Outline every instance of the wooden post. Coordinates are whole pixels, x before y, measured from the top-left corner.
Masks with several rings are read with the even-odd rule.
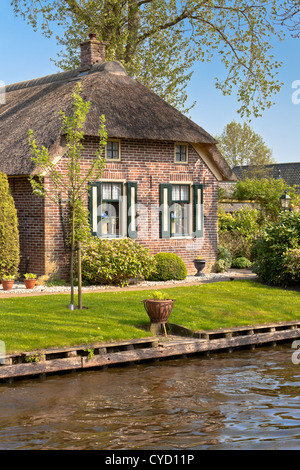
[[[78,240],[77,248],[78,254],[78,309],[82,310],[82,282],[81,263],[81,244]]]
[[[74,226],[75,222],[74,215],[74,210],[72,210],[72,226],[71,245],[71,249],[70,268],[70,274],[71,294],[71,300],[68,308],[71,310],[75,310],[74,301],[74,271],[73,273],[74,267],[74,247],[75,249],[74,242],[74,230],[75,230]]]

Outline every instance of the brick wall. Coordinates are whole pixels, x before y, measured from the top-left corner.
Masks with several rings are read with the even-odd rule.
[[[199,256],[207,260],[206,272],[210,270],[216,259],[217,247],[217,220],[218,182],[193,148],[189,145],[189,159],[188,164],[174,164],[174,144],[167,142],[129,140],[121,139],[121,162],[107,162],[101,179],[118,180],[137,182],[138,209],[141,207],[138,219],[138,235],[137,242],[149,247],[153,254],[163,251],[176,253],[183,259],[190,273],[196,273],[192,260]],[[42,270],[46,272],[57,270],[61,276],[68,276],[68,254],[64,242],[64,233],[60,208],[50,201],[43,201],[32,196],[36,209],[29,208],[19,191],[28,191],[28,187],[22,187],[20,179],[14,193],[21,230],[23,264],[27,252],[31,251],[32,270],[40,274]],[[204,187],[204,236],[200,238],[159,239],[159,184],[174,182],[202,183]],[[97,146],[96,138],[86,138],[83,154],[82,173],[86,170]],[[39,249],[33,251],[25,247],[25,242],[29,237],[29,233],[38,235],[37,242],[31,241],[31,248],[35,246]],[[66,171],[66,161],[63,157],[57,165],[61,171]],[[67,232],[67,222],[65,214],[64,228]],[[50,187],[50,182],[45,179],[45,184]],[[42,228],[43,218],[45,226],[44,233]],[[45,254],[41,251],[45,247]],[[25,227],[29,227],[27,233]]]

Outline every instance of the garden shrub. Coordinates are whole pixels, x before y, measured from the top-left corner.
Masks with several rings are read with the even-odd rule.
[[[245,257],[236,257],[238,258],[233,258],[232,262],[231,267],[237,269],[246,269],[251,267],[252,265],[251,261]]]
[[[229,251],[233,258],[244,257],[252,260],[251,256],[252,250],[252,245],[254,238],[251,240],[247,238],[242,237],[238,232],[232,231],[234,232],[222,232],[219,236],[219,243],[225,248]]]
[[[228,249],[223,246],[219,245],[218,248],[217,260],[215,264],[215,271],[218,272],[225,272],[229,269],[230,269],[232,261],[232,257]]]
[[[297,265],[297,251],[300,247],[299,243],[300,237],[300,213],[285,213],[281,214],[279,221],[266,226],[261,236],[257,240],[254,245],[253,252],[254,260],[253,271],[257,273],[262,282],[269,284],[280,285],[287,285],[293,282],[292,265],[289,269],[289,258],[291,261],[291,252],[293,252],[293,264]]]
[[[155,271],[146,279],[153,281],[181,280],[185,279],[187,276],[187,269],[182,259],[177,255],[173,253],[161,252],[154,255],[156,266]]]
[[[13,198],[10,193],[8,181],[6,175],[0,172],[0,251],[0,278],[4,275],[10,275],[17,276],[20,259],[19,248],[19,238],[17,214],[15,207]]]
[[[218,220],[219,226],[219,243],[230,251],[233,258],[244,257],[251,259],[252,244],[255,238],[259,235],[262,225],[266,222],[261,211],[247,206],[235,211],[231,214],[220,211]]]
[[[219,226],[219,233],[226,232],[236,233],[240,236],[247,239],[252,239],[254,234],[257,234],[259,231],[261,223],[262,225],[261,213],[259,210],[249,207],[245,206],[235,211],[231,214],[230,213],[220,212],[218,220]]]
[[[215,264],[215,272],[220,273],[226,272],[230,267],[230,266],[226,260],[222,259],[218,260],[217,260]]]
[[[300,248],[294,248],[296,249],[291,249],[287,251],[284,255],[284,267],[287,273],[291,275],[293,280],[298,281],[300,281]]]
[[[123,239],[115,239],[111,240],[91,237],[83,246],[82,255],[82,278],[84,282],[95,284],[127,285],[131,280],[135,280],[141,277],[148,277],[155,268],[155,262],[148,249],[129,238]]]

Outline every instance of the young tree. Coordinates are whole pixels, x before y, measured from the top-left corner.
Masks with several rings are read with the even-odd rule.
[[[3,275],[17,276],[20,259],[19,250],[19,238],[17,214],[13,198],[10,192],[7,177],[5,174],[0,172],[0,251],[0,281]]]
[[[74,304],[74,281],[73,277],[74,265],[74,254],[76,241],[84,240],[90,234],[89,223],[89,215],[85,202],[88,186],[100,177],[103,171],[105,164],[105,160],[102,156],[107,139],[104,116],[101,116],[99,130],[99,145],[88,169],[83,173],[81,169],[82,153],[83,145],[82,141],[84,137],[83,128],[90,106],[90,102],[84,102],[80,94],[81,90],[81,84],[79,83],[73,95],[73,115],[67,116],[62,110],[60,113],[62,117],[62,131],[66,136],[66,154],[68,158],[67,165],[67,176],[57,169],[56,165],[52,162],[47,149],[43,146],[39,149],[34,138],[33,131],[29,129],[29,141],[33,155],[32,158],[38,170],[38,175],[29,177],[33,190],[34,194],[47,198],[58,205],[64,196],[69,206],[70,216],[69,225],[70,255],[71,306]],[[44,183],[44,177],[51,181],[51,191]]]
[[[219,142],[218,146],[221,152],[231,167],[243,165],[247,165],[259,168],[264,165],[270,164],[275,162],[272,156],[272,150],[268,148],[259,134],[257,134],[245,121],[243,124],[233,121],[226,125],[221,135],[215,137]]]
[[[272,105],[273,94],[278,92],[281,86],[276,77],[279,65],[271,52],[273,38],[281,35],[275,20],[282,5],[274,0],[262,0],[258,2],[243,0],[218,1],[181,0],[11,0],[15,13],[21,15],[37,30],[40,20],[42,33],[49,37],[52,33],[53,24],[61,26],[62,33],[57,41],[65,48],[56,64],[64,70],[78,66],[78,47],[80,42],[86,39],[88,32],[96,33],[99,40],[106,42],[108,60],[118,60],[123,63],[129,74],[157,93],[174,106],[183,109],[187,98],[186,87],[192,73],[192,66],[199,62],[209,61],[218,54],[225,68],[224,79],[216,79],[216,85],[225,95],[232,94],[233,87],[237,89],[237,97],[241,105],[239,112],[243,115],[259,115],[262,110]]]

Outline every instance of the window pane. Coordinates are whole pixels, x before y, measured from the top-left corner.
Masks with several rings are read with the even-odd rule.
[[[176,161],[181,162],[179,161],[186,162],[187,160],[187,146],[185,145],[176,145]]]
[[[107,148],[106,150],[108,159],[119,159],[119,142],[113,141],[108,141],[107,144]]]
[[[112,183],[112,199],[117,200],[119,200],[121,197],[121,184]]]
[[[113,199],[111,197],[111,184],[109,183],[103,183],[102,188],[102,199],[107,200]]]
[[[175,203],[172,205],[171,218],[171,235],[176,236],[180,236],[187,235],[189,234],[188,225],[188,204],[186,203]]]
[[[189,190],[188,186],[181,186],[181,200],[187,201],[188,199],[189,201],[188,188]]]
[[[102,236],[115,236],[120,235],[120,202],[108,203],[104,202],[102,205],[101,218],[102,216],[101,223],[101,232]]]
[[[102,188],[102,200],[119,200],[121,199],[122,191],[122,185],[119,183],[103,183]]]
[[[172,200],[175,201],[188,201],[189,199],[189,186],[187,185],[173,185],[172,188]]]
[[[177,201],[180,200],[180,186],[178,185],[173,185],[172,188],[172,199],[173,201]]]

